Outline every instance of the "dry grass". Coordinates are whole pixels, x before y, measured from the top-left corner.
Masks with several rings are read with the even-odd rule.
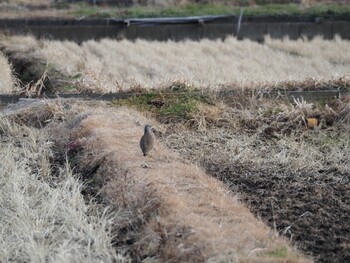
[[[28,57],[48,64],[67,76],[82,76],[76,84],[80,90],[98,92],[114,92],[122,90],[128,90],[139,85],[147,88],[156,87],[164,87],[175,81],[182,81],[193,84],[197,87],[208,87],[215,90],[224,85],[249,88],[270,87],[277,87],[282,81],[301,82],[312,79],[315,83],[343,78],[348,81],[350,60],[347,54],[350,54],[350,46],[349,41],[337,38],[333,41],[323,40],[319,38],[309,41],[272,40],[267,38],[264,45],[247,40],[238,41],[233,38],[229,38],[224,41],[217,41],[203,40],[199,42],[188,41],[180,42],[151,42],[140,40],[133,42],[125,40],[119,41],[106,39],[99,41],[86,41],[80,46],[75,43],[43,40],[38,41],[31,37],[4,37],[0,39],[5,52],[25,52]]]
[[[54,166],[51,162],[54,156],[52,149],[53,144],[48,131],[43,129],[39,130],[14,124],[2,116],[0,120],[1,144],[1,171],[0,182],[1,186],[0,201],[1,212],[0,217],[0,226],[2,230],[0,234],[1,245],[0,252],[0,261],[5,262],[13,261],[22,262],[108,262],[115,260],[123,260],[122,256],[116,254],[111,245],[111,237],[110,233],[111,223],[115,217],[109,210],[99,211],[94,203],[86,203],[80,192],[84,187],[67,163],[60,168]],[[11,113],[16,114],[16,110]]]
[[[5,57],[3,53],[0,52],[0,73],[1,77],[0,82],[0,93],[4,94],[14,92],[16,89],[16,81],[13,75],[12,68],[8,61],[7,57]]]
[[[322,111],[318,111],[312,104],[304,101],[298,102],[293,106],[280,104],[276,107],[269,107],[261,101],[255,103],[259,104],[259,109],[254,107],[236,108],[227,108],[214,118],[217,122],[209,122],[200,118],[196,119],[196,123],[200,123],[202,129],[189,131],[180,126],[168,127],[169,131],[163,130],[164,137],[162,141],[194,162],[203,164],[215,162],[219,160],[227,165],[237,164],[254,169],[276,169],[290,172],[315,173],[321,170],[334,169],[343,175],[349,173],[350,161],[350,152],[349,137],[347,132],[349,125],[349,103],[345,99],[333,108],[327,107]],[[307,128],[305,118],[316,115],[321,117],[321,124],[313,130]],[[205,118],[211,117],[206,114]],[[212,128],[216,126],[222,128]]]
[[[293,102],[280,100],[274,101],[269,99],[242,97],[233,97],[229,105],[220,103],[214,106],[204,106],[197,113],[193,114],[190,124],[190,130],[188,123],[179,122],[175,125],[168,125],[159,133],[164,135],[163,142],[183,155],[195,162],[205,164],[219,159],[229,165],[233,163],[256,169],[266,169],[271,170],[275,169],[293,172],[315,172],[322,170],[335,169],[343,174],[349,173],[350,161],[350,148],[347,132],[350,122],[349,95],[337,100],[329,101],[326,105],[297,100]],[[319,125],[313,129],[308,129],[306,119],[311,117],[318,118]]]
[[[204,134],[192,131],[184,130],[172,131],[162,139],[168,146],[180,152],[184,156],[194,162],[203,164],[210,163],[218,163],[229,166],[234,165],[241,165],[245,167],[249,167],[253,170],[258,169],[264,169],[270,171],[282,170],[286,172],[307,173],[330,170],[334,169],[340,173],[345,174],[349,173],[349,169],[350,161],[349,156],[350,152],[349,137],[343,132],[338,134],[338,138],[334,138],[327,132],[321,130],[315,131],[306,131],[305,127],[305,134],[293,134],[286,136],[282,136],[275,132],[273,140],[265,140],[261,133],[249,134],[241,134],[224,129],[213,129]]]
[[[2,18],[17,18],[24,17],[28,18],[29,17],[34,18],[47,17],[45,18],[52,17],[68,17],[67,10],[61,10],[56,8],[52,8],[53,0],[6,0],[0,2],[0,13]]]
[[[12,4],[19,5],[47,5],[51,3],[52,2],[54,1],[50,0],[12,0],[8,1],[10,0],[6,0],[1,2],[11,2]]]
[[[349,41],[343,41],[341,38],[337,37],[332,41],[325,41],[320,37],[315,38],[311,41],[300,39],[295,41],[291,41],[287,39],[282,40],[276,40],[266,36],[265,43],[268,47],[282,51],[293,56],[297,56],[313,58],[315,59],[318,58],[319,62],[316,64],[322,64],[326,62],[332,64],[341,66],[342,65],[349,65],[350,61],[350,56],[349,51],[350,48]],[[339,51],[339,52],[334,49],[336,47]]]

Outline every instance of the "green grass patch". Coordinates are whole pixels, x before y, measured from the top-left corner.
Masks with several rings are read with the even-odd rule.
[[[330,4],[328,5],[317,5],[306,8],[304,12],[310,14],[310,15],[319,16],[339,15],[349,15],[350,13],[350,5]]]
[[[77,73],[71,76],[69,77],[74,80],[79,79],[84,75],[81,73]]]
[[[287,15],[291,16],[296,15],[308,15],[318,17],[322,17],[332,15],[336,16],[337,15],[350,15],[350,5],[333,4],[321,5],[316,5],[308,7],[304,7],[299,5],[293,4],[267,4],[253,7],[248,7],[244,9],[244,14],[247,16],[280,16]]]
[[[70,6],[69,3],[61,1],[62,2],[57,3],[56,6],[57,9],[69,9]]]
[[[119,9],[111,7],[106,8],[102,8],[97,6],[92,6],[85,3],[79,3],[74,5],[73,9],[74,10],[69,13],[75,16],[84,17],[99,18],[118,17],[119,15]]]
[[[293,4],[283,4],[285,5],[277,4],[266,4],[268,5],[264,5],[252,7],[248,7],[244,9],[244,15],[249,16],[258,16],[267,15],[276,16],[289,15],[302,14],[303,10],[297,5]]]
[[[66,91],[72,92],[73,91],[77,91],[78,89],[75,85],[71,85],[70,84],[63,86],[63,90]]]
[[[268,253],[269,256],[276,258],[284,258],[288,256],[288,251],[286,247],[279,247],[281,248],[276,248],[276,249],[269,252]]]
[[[320,98],[314,101],[314,103],[315,105],[321,108],[325,108],[327,104],[328,103],[330,103],[328,102],[335,99]]]
[[[202,103],[210,105],[214,104],[209,95],[203,94],[200,90],[182,83],[177,83],[168,88],[161,90],[142,90],[130,98],[123,100],[118,100],[113,102],[114,105],[123,106],[130,106],[142,111],[150,112],[154,114],[164,122],[174,119],[187,121],[197,112],[199,111],[198,106]]]
[[[129,15],[132,17],[182,17],[192,16],[215,15],[220,15],[239,14],[239,10],[236,8],[229,7],[221,5],[207,4],[202,5],[196,4],[189,4],[184,6],[176,7],[171,7],[160,9],[149,8],[139,7],[134,7],[129,9]]]
[[[174,7],[160,8],[148,7],[136,6],[127,8],[115,7],[112,6],[108,7],[96,7],[85,4],[78,4],[71,13],[72,15],[77,16],[100,18],[112,17],[117,18],[126,18],[135,17],[139,18],[162,17],[168,17],[191,16],[213,15],[232,14],[239,9],[235,8],[229,8],[226,6],[220,5],[206,4],[202,5],[198,4],[190,4],[179,7],[173,6]]]

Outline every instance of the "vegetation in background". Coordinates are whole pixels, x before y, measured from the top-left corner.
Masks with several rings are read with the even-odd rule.
[[[74,16],[87,17],[100,17],[105,18],[109,17],[120,18],[128,18],[133,17],[138,18],[161,17],[177,17],[192,16],[215,15],[239,15],[241,7],[216,4],[189,4],[177,6],[161,7],[138,6],[134,6],[126,8],[120,7],[98,7],[85,4],[79,4],[74,6],[72,11],[68,11]],[[350,15],[350,5],[334,4],[305,6],[294,4],[264,4],[266,5],[247,6],[243,6],[244,14],[246,16],[256,16],[269,15],[273,16],[296,15],[309,15],[317,17],[329,16],[346,15]]]
[[[300,4],[294,4],[295,1],[259,0],[254,1],[250,0],[224,1],[178,1],[174,0],[164,1],[125,1],[123,5],[118,0],[118,4],[102,4],[92,5],[83,1],[75,3],[64,1],[53,2],[48,0],[38,0],[34,1],[24,0],[15,0],[10,3],[4,2],[0,4],[0,14],[4,17],[53,17],[106,18],[125,18],[136,17],[140,18],[151,17],[161,17],[190,16],[239,14],[241,7],[244,7],[244,16],[251,16],[270,15],[274,16],[289,15],[333,16],[350,14],[350,6],[346,2],[339,3],[339,1],[314,1],[302,0]]]

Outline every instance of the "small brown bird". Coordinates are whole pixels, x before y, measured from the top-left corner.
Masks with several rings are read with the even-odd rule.
[[[140,147],[143,153],[143,156],[147,156],[149,152],[153,149],[155,142],[154,136],[150,126],[149,125],[145,125],[144,130],[144,134],[141,138],[140,143]]]

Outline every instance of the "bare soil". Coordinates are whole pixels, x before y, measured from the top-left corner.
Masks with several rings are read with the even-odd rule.
[[[281,170],[270,169],[262,170],[253,170],[249,167],[239,165],[223,166],[217,163],[202,163],[209,173],[230,185],[232,190],[239,192],[242,199],[256,216],[260,217],[270,226],[291,239],[301,250],[315,258],[316,262],[350,262],[350,230],[349,226],[350,218],[350,175],[340,173],[336,171],[320,171],[316,174],[286,173]]]

